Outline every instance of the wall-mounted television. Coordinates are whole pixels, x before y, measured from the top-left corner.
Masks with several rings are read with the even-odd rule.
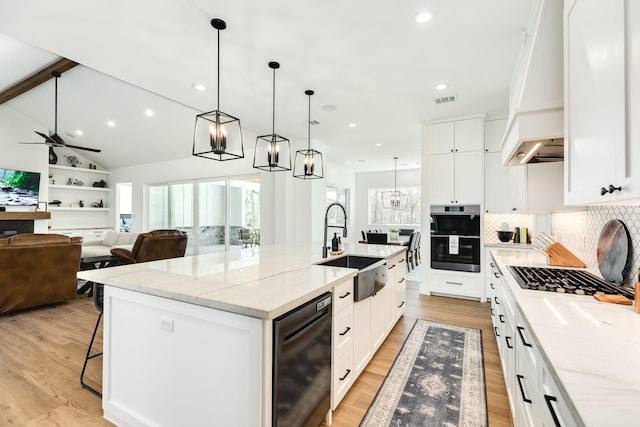
[[[0,168],[0,206],[37,206],[38,202],[40,179],[40,173],[18,170]]]

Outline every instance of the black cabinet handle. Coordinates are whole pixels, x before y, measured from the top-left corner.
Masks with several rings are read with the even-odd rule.
[[[500,335],[498,332],[498,328],[494,326],[494,331],[496,336],[499,337]]]
[[[600,194],[603,195],[607,194],[608,193],[612,193],[615,191],[621,191],[622,189],[622,187],[620,186],[616,187],[610,184],[608,187],[609,188],[602,187],[600,190]]]
[[[531,400],[526,398],[521,380],[525,378],[523,376],[518,374],[517,377],[518,384],[521,392],[522,398],[525,403],[530,403],[531,405],[532,401]]]
[[[492,307],[490,310],[492,316],[494,316],[494,310]]]
[[[494,263],[492,262],[490,262],[490,266],[493,268],[495,268],[496,267]]]
[[[405,259],[401,259],[397,262],[401,263],[405,262]]]
[[[532,347],[532,344],[527,342],[522,332],[524,329],[523,327],[519,326],[517,326],[517,329],[522,341],[524,345],[528,347]]]
[[[493,283],[490,283],[491,290],[492,289],[496,290],[494,289],[496,289]]]
[[[499,315],[499,319],[501,323],[505,323],[504,316],[505,315],[501,314]]]
[[[350,294],[351,296],[351,292],[347,291],[347,293],[341,296],[338,297],[341,299],[343,299],[349,296]]]
[[[497,273],[495,272],[493,273],[495,277],[499,279],[500,277],[501,276]]]
[[[344,332],[339,333],[340,336],[343,336],[347,334],[351,329],[350,327],[347,327]]]
[[[494,300],[497,305],[498,305],[500,304],[498,300],[498,297],[496,296],[494,296]]]
[[[400,278],[402,279],[397,282],[399,283],[403,283],[405,280],[404,276],[403,278]]]
[[[393,269],[396,265],[394,264],[388,267],[389,270]]]
[[[557,401],[556,397],[545,394],[544,396],[545,400],[545,401],[553,419],[554,423],[556,427],[561,427],[558,417],[551,403],[553,400],[553,402],[557,402]]]
[[[513,338],[509,336],[505,336],[505,339],[507,346],[509,349],[513,349],[514,348],[513,345],[510,344],[510,340]]]
[[[352,371],[349,369],[348,368],[344,376],[339,378],[340,381],[344,381],[350,373]]]
[[[405,304],[405,301],[401,301],[403,302],[397,307],[400,308]]]

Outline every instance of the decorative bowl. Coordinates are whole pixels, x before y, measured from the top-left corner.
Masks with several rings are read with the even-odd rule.
[[[512,240],[514,235],[514,231],[509,231],[499,230],[497,231],[498,239],[502,242],[508,242]]]

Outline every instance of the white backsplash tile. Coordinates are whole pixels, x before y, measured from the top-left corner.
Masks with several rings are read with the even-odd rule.
[[[626,226],[630,234],[632,245],[631,265],[625,278],[625,284],[634,285],[637,280],[637,273],[640,266],[640,260],[638,256],[640,248],[640,206],[599,206],[595,207],[588,207],[586,211],[552,213],[552,236],[566,247],[587,264],[589,268],[598,270],[596,255],[598,238],[602,229],[606,222],[615,219],[621,220]]]
[[[511,213],[507,214],[484,214],[483,233],[485,245],[486,244],[500,243],[496,231],[501,229],[501,225],[504,223],[508,224],[510,231],[514,231],[515,227],[527,227],[531,230],[533,227],[533,215],[520,213]]]

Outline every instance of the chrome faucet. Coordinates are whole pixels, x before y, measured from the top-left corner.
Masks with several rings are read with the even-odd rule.
[[[347,238],[347,215],[345,207],[341,203],[337,202],[332,202],[327,208],[325,213],[324,222],[324,228],[323,251],[323,258],[327,258],[328,256],[327,242],[328,222],[328,215],[330,208],[336,205],[342,209],[344,213],[344,226],[341,227],[337,226],[331,226],[337,228],[343,228],[343,237]]]

